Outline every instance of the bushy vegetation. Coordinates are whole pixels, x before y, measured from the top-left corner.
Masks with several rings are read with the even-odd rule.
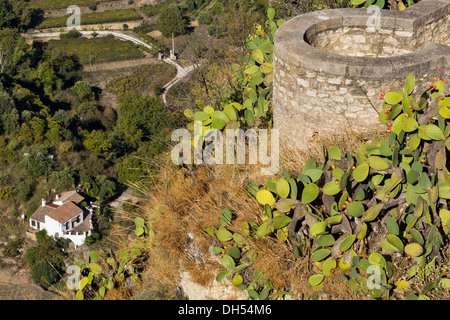
[[[133,92],[122,92],[119,109],[120,121],[108,115],[101,103],[101,90],[82,79],[82,64],[143,57],[143,53],[133,44],[117,40],[112,37],[82,38],[77,31],[62,35],[61,39],[48,42],[36,41],[28,43],[17,28],[18,17],[13,16],[7,26],[0,29],[0,50],[1,54],[0,79],[0,203],[2,210],[2,237],[22,239],[29,218],[39,205],[43,196],[54,199],[54,193],[80,188],[82,192],[99,206],[92,217],[93,231],[87,242],[90,246],[105,240],[110,230],[114,215],[107,205],[127,183],[139,182],[144,177],[128,174],[131,155],[138,153],[149,160],[167,149],[167,128],[176,125],[176,119],[164,107],[158,96],[150,97],[135,88],[143,83],[134,83],[125,89]],[[67,243],[55,243],[53,238],[43,236],[38,238],[37,246],[27,248],[24,257],[31,270],[34,281],[46,289],[59,280],[65,269],[62,250],[68,248]],[[26,244],[21,240],[8,243],[3,249],[5,255],[17,257]],[[145,165],[138,162],[137,167]],[[20,220],[23,213],[25,221]]]

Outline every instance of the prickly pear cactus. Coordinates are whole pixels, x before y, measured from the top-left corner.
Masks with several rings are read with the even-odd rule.
[[[346,152],[335,146],[323,149],[323,160],[320,164],[314,159],[309,159],[298,173],[283,168],[283,177],[269,178],[264,185],[248,184],[248,190],[264,208],[261,217],[261,223],[252,226],[253,232],[247,233],[247,238],[263,239],[269,237],[290,243],[293,256],[299,258],[308,257],[311,263],[323,273],[310,275],[310,282],[314,289],[319,290],[336,267],[350,273],[350,280],[345,276],[340,277],[354,287],[355,281],[375,272],[378,280],[382,285],[369,288],[371,297],[379,298],[394,288],[387,280],[394,275],[391,255],[411,257],[422,267],[441,253],[442,246],[449,245],[448,237],[450,218],[450,176],[447,166],[447,154],[450,149],[450,97],[445,95],[445,84],[449,81],[436,78],[423,91],[415,92],[416,86],[414,74],[409,74],[403,88],[392,88],[380,95],[381,104],[378,122],[386,127],[386,138],[362,145],[355,153]],[[376,229],[376,244],[370,239]],[[404,289],[404,284],[398,286]]]

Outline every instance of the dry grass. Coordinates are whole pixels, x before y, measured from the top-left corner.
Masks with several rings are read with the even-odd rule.
[[[164,288],[169,291],[168,295],[174,298],[180,270],[187,271],[195,283],[206,286],[210,285],[221,268],[217,258],[210,253],[211,247],[221,244],[205,231],[208,226],[219,226],[219,217],[222,210],[227,207],[235,216],[229,230],[236,230],[242,221],[261,223],[262,208],[252,196],[244,189],[249,180],[261,185],[267,181],[268,176],[261,176],[259,165],[237,165],[199,166],[188,168],[173,167],[166,163],[160,167],[159,181],[148,194],[149,199],[143,208],[143,212],[155,233],[150,252],[149,263],[144,274],[142,288]],[[317,271],[308,258],[296,259],[292,253],[292,246],[288,243],[283,243],[273,238],[267,237],[253,243],[258,256],[251,269],[264,272],[275,287],[287,289],[309,298],[314,292],[308,282],[308,278]],[[280,158],[280,167],[291,168],[294,172],[300,172],[307,159],[312,157],[322,161],[322,146],[338,145],[342,150],[356,151],[362,142],[370,139],[355,135],[341,136],[324,137],[316,141],[307,152],[299,152],[290,150],[284,151]],[[355,293],[350,290],[348,285],[337,279],[338,272],[325,280],[323,292],[330,292],[331,297],[344,299],[355,298]]]
[[[386,138],[386,134],[378,131],[366,132],[360,132],[350,131],[343,134],[318,135],[311,140],[307,150],[298,150],[289,145],[280,145],[280,168],[289,168],[296,172],[300,172],[308,159],[313,158],[319,163],[323,162],[323,147],[328,148],[331,146],[338,146],[342,152],[356,152],[362,144],[367,143],[384,138]]]

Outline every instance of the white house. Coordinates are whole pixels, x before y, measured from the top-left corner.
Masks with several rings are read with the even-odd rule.
[[[75,245],[75,247],[81,246],[84,242],[86,237],[91,234],[92,227],[91,222],[92,209],[85,209],[81,203],[86,199],[75,191],[69,191],[56,196],[55,202],[49,204],[43,199],[41,205],[33,214],[30,218],[30,226],[36,230],[46,230],[48,234],[56,239],[61,238],[66,238],[71,240]]]

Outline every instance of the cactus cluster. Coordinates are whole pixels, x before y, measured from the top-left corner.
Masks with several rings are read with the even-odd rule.
[[[406,1],[398,0],[386,0],[388,1],[382,0],[350,0],[351,4],[356,7],[363,6],[361,7],[367,8],[371,6],[376,6],[380,8],[381,9],[385,8],[386,4],[389,3],[391,9],[396,10],[402,10],[406,8],[406,6],[410,6],[414,4],[414,0],[404,0]]]
[[[256,33],[248,38],[246,42],[246,46],[249,51],[247,55],[240,58],[239,64],[237,63],[231,65],[232,73],[225,81],[224,85],[229,97],[234,97],[238,96],[237,101],[232,100],[224,102],[218,109],[211,106],[206,106],[202,110],[194,112],[188,108],[184,113],[187,118],[192,120],[201,121],[203,126],[203,132],[207,132],[210,129],[222,130],[229,129],[234,129],[241,126],[252,127],[256,126],[260,123],[262,118],[267,118],[273,89],[272,85],[273,69],[273,48],[274,36],[276,29],[286,21],[282,19],[274,20],[275,12],[274,8],[269,8],[267,14],[268,19],[265,24],[266,32],[262,26],[257,26]],[[190,129],[194,130],[191,124]]]
[[[252,273],[250,278],[248,272],[244,272],[256,261],[258,255],[255,251],[253,241],[264,235],[258,235],[258,229],[261,234],[261,225],[251,222],[241,222],[237,229],[232,225],[233,216],[229,209],[225,209],[221,212],[219,220],[220,226],[217,228],[212,226],[207,228],[207,232],[218,240],[223,245],[213,247],[212,252],[219,257],[219,263],[226,269],[217,273],[216,280],[221,281],[226,278],[231,278],[232,283],[239,288],[248,292],[249,298],[263,300],[280,298],[290,293],[282,289],[277,290],[263,272],[257,270]],[[279,230],[284,227],[278,221],[275,225],[270,227],[268,225],[262,228],[267,230],[263,233],[268,233],[270,228]],[[271,210],[266,208],[267,212]]]
[[[323,163],[319,164],[313,159],[308,160],[300,173],[295,177],[289,170],[283,169],[283,175],[277,179],[269,178],[264,186],[259,187],[253,183],[248,184],[247,189],[264,208],[261,224],[248,227],[246,236],[257,238],[273,237],[282,242],[290,242],[296,257],[308,256],[319,272],[309,278],[310,285],[319,290],[334,268],[350,271],[350,279],[345,276],[340,277],[354,287],[364,282],[357,279],[367,279],[369,266],[378,266],[381,287],[367,288],[373,297],[379,298],[395,287],[392,278],[394,271],[393,260],[400,257],[409,257],[416,261],[418,267],[423,269],[429,262],[447,255],[442,250],[448,243],[450,216],[449,206],[450,188],[447,154],[450,149],[450,98],[443,95],[447,81],[437,78],[425,89],[414,97],[416,85],[414,74],[409,74],[402,89],[389,89],[387,93],[380,96],[383,106],[378,118],[379,122],[387,126],[388,138],[361,145],[355,153],[343,152],[338,146],[323,149]],[[398,284],[397,288],[403,288],[408,285],[406,280]],[[381,232],[382,238],[374,243],[374,238],[378,239]]]
[[[80,281],[75,296],[77,300],[103,299],[109,290],[123,286],[127,280],[131,278],[136,283],[141,282],[137,271],[139,263],[145,258],[146,245],[143,238],[147,235],[152,235],[152,231],[147,229],[144,219],[137,217],[135,219],[135,232],[139,240],[135,242],[133,247],[130,251],[122,250],[116,254],[112,249],[108,252],[97,253],[96,251],[91,251],[87,261],[75,261],[74,264],[79,268]]]

